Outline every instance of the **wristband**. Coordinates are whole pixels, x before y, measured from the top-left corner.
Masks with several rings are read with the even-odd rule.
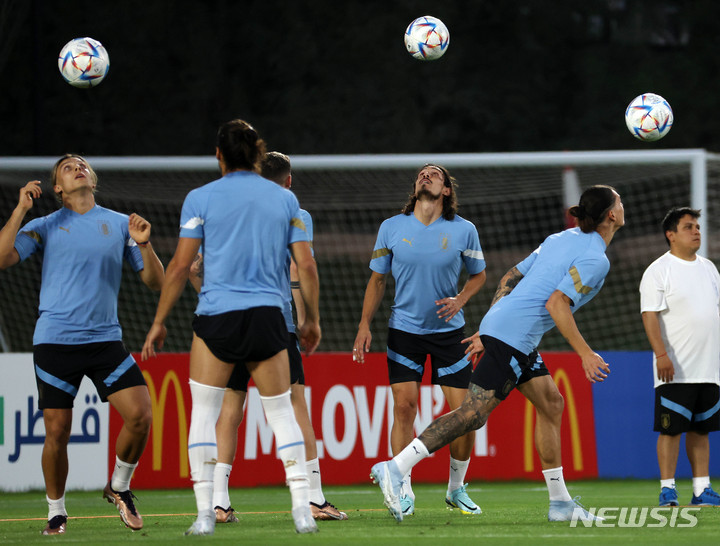
[[[667,352],[664,353],[660,355],[656,356],[656,359],[658,359],[662,357],[667,355]]]
[[[148,240],[144,242],[137,242],[136,240],[136,244],[139,246],[147,246],[149,242],[149,240]]]

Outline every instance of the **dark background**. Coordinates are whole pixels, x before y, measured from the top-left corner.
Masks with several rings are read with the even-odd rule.
[[[253,123],[271,147],[290,154],[397,153],[682,148],[720,149],[720,136],[714,125],[719,90],[720,1],[642,0],[394,1],[311,1],[246,0],[178,1],[158,0],[86,1],[0,0],[0,155],[56,155],[70,151],[90,155],[204,155],[213,153],[215,131],[220,123],[238,116]],[[110,74],[97,89],[75,89],[63,81],[57,69],[57,55],[67,40],[90,35],[104,44],[111,58]],[[675,128],[665,139],[653,145],[636,141],[624,127],[623,113],[630,100],[642,92],[656,92],[671,102],[676,118]],[[450,29],[451,43],[445,57],[431,63],[414,60],[404,50],[403,32],[411,20],[426,13],[441,18]]]

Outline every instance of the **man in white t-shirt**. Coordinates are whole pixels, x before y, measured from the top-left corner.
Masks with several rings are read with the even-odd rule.
[[[671,209],[664,218],[662,226],[670,250],[652,263],[645,271],[640,284],[642,321],[654,354],[655,419],[653,429],[659,433],[657,451],[661,480],[660,506],[679,506],[674,477],[677,463],[681,433],[686,434],[686,449],[693,473],[693,496],[690,504],[700,506],[720,506],[720,496],[712,489],[709,478],[709,432],[720,430],[720,275],[712,261],[696,254],[700,247],[699,210],[684,207]]]

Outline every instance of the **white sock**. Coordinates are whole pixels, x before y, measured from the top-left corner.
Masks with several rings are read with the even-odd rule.
[[[451,457],[450,458],[450,464],[448,488],[448,494],[449,494],[463,486],[470,460],[463,461],[459,461]]]
[[[566,487],[562,471],[562,467],[550,469],[542,471],[545,478],[549,494],[549,501],[570,501],[572,499]]]
[[[319,464],[319,460],[317,457],[306,462],[306,467],[309,480],[309,494],[310,502],[321,506],[326,502],[321,485],[321,477]]]
[[[293,508],[309,505],[309,484],[305,456],[305,448],[301,430],[295,418],[290,396],[290,390],[282,394],[268,397],[260,396],[267,421],[274,433],[278,454],[284,465],[287,483],[290,489]]]
[[[397,455],[393,459],[396,463],[401,474],[404,476],[409,473],[414,466],[429,455],[427,448],[417,437],[412,442]]]
[[[214,507],[219,506],[226,510],[230,508],[231,504],[229,497],[229,479],[232,468],[232,465],[223,463],[216,463],[213,475],[213,493],[212,506]]]
[[[415,496],[412,487],[412,469],[406,473],[403,480],[401,491],[401,496],[407,496],[414,500],[415,500]]]
[[[210,512],[214,512],[211,502],[213,493],[213,484],[209,481],[200,481],[193,484],[196,501],[198,516],[202,516],[207,514]]]
[[[111,480],[111,488],[117,492],[122,492],[130,489],[130,481],[134,471],[138,464],[138,463],[131,464],[120,460],[116,455],[115,465]]]
[[[224,388],[214,387],[198,383],[191,379],[189,382],[192,399],[191,421],[188,440],[188,450],[191,473],[191,478],[194,483],[198,513],[212,511],[213,477],[217,456],[217,448],[215,428],[220,411],[225,390]]]
[[[692,481],[693,485],[693,491],[695,496],[700,496],[707,487],[710,487],[710,479],[708,475],[703,477],[693,477]]]
[[[48,521],[54,517],[59,515],[67,517],[67,512],[65,506],[65,498],[64,493],[61,498],[55,500],[51,499],[46,495],[46,498],[48,506]]]
[[[675,488],[675,482],[674,478],[670,478],[672,479],[662,479],[660,480],[661,488],[667,487],[668,488]]]

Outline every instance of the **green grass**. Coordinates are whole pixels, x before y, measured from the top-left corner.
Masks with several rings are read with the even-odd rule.
[[[182,537],[194,518],[195,504],[191,489],[138,491],[138,508],[144,516],[145,526],[141,531],[133,532],[123,526],[114,508],[101,499],[101,492],[71,492],[66,495],[66,505],[71,515],[66,536],[40,537],[47,515],[43,492],[0,494],[0,544],[62,543],[115,544],[135,542],[150,543],[194,542],[200,540],[222,543],[263,544],[348,544],[399,545],[408,543],[465,545],[478,540],[502,544],[656,544],[715,543],[720,533],[720,508],[703,508],[697,514],[697,526],[690,528],[665,527],[647,528],[612,527],[604,528],[578,526],[572,529],[568,523],[548,523],[546,519],[548,502],[545,484],[521,482],[471,484],[468,489],[470,496],[483,508],[483,515],[470,516],[447,510],[444,502],[445,486],[415,484],[416,514],[398,525],[383,507],[379,489],[375,486],[324,487],[324,491],[329,500],[348,513],[348,521],[319,522],[320,533],[316,535],[296,535],[289,510],[291,500],[285,487],[238,489],[231,490],[232,504],[239,514],[240,524],[218,525],[214,537]],[[585,507],[654,507],[659,493],[658,481],[575,481],[570,486],[571,495],[581,495]],[[681,503],[689,502],[692,490],[688,481],[678,483]]]

